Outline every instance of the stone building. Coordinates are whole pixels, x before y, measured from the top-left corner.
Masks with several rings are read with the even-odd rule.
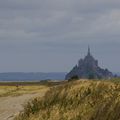
[[[66,80],[73,78],[71,77],[78,76],[80,78],[95,79],[102,79],[106,78],[104,79],[109,79],[113,77],[112,71],[111,73],[108,69],[103,69],[98,66],[98,60],[95,60],[93,56],[91,54],[89,46],[88,48],[88,52],[87,57],[86,55],[84,59],[80,59],[78,62],[78,64],[74,67],[73,68],[68,74],[67,74],[65,79],[68,79]]]

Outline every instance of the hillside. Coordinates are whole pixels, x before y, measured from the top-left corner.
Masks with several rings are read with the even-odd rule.
[[[70,82],[66,83],[63,85],[51,88],[41,100],[41,98],[37,98],[30,102],[26,105],[24,110],[20,115],[15,118],[15,120],[120,120],[120,86],[119,82],[105,81],[96,81],[80,80],[78,81]]]

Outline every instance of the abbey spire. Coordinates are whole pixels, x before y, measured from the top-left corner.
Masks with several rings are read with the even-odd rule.
[[[88,56],[90,56],[91,55],[90,50],[89,44],[88,46]]]

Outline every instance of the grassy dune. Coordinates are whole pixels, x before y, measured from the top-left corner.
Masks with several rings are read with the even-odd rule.
[[[54,87],[51,88],[41,100],[41,98],[37,98],[32,101],[31,101],[25,106],[24,111],[19,114],[20,115],[15,118],[15,120],[120,120],[120,84],[119,82],[105,81],[80,80],[78,81],[70,82],[60,86]]]

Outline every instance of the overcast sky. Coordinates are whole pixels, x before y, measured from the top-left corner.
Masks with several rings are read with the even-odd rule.
[[[120,72],[120,0],[0,0],[0,72],[61,72],[68,72],[77,63],[78,59],[83,58],[87,53],[87,46],[90,45],[91,47],[91,51],[94,57],[99,60],[99,65],[110,70],[114,72]]]

